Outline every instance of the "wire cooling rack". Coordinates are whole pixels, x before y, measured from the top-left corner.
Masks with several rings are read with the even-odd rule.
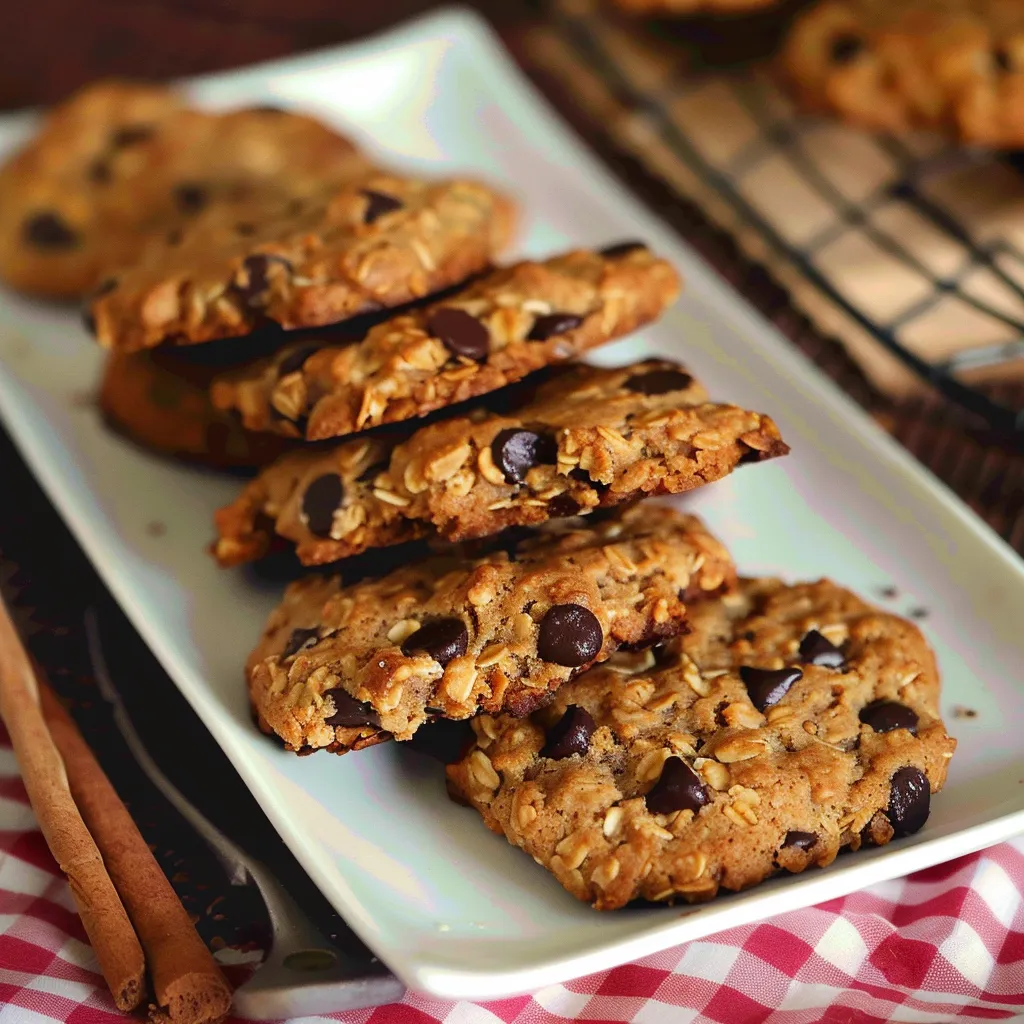
[[[640,153],[647,164],[731,233],[751,256],[765,262],[811,320],[840,337],[884,390],[906,390],[908,371],[1019,443],[1024,441],[1024,390],[1005,382],[1024,379],[1024,157],[993,154],[951,145],[932,135],[901,139],[877,137],[797,113],[767,74],[748,70],[738,74],[695,70],[684,57],[679,38],[666,38],[608,16],[591,0],[558,0],[549,15],[561,50],[559,61],[619,144]]]

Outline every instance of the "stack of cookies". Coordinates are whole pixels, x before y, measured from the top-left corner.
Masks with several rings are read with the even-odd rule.
[[[9,197],[0,222],[0,271],[21,288],[69,295],[90,286],[86,321],[111,356],[105,388],[108,415],[144,442],[228,468],[261,467],[217,518],[213,555],[228,568],[286,549],[305,567],[340,563],[337,573],[310,572],[289,586],[244,669],[255,719],[289,751],[347,753],[388,741],[446,747],[450,792],[551,871],[572,894],[607,910],[638,899],[695,900],[833,859],[841,847],[883,843],[921,828],[954,746],[939,718],[935,661],[914,625],[876,611],[834,584],[741,579],[727,550],[700,519],[646,498],[687,492],[789,450],[769,416],[712,400],[686,367],[658,358],[605,369],[573,361],[580,355],[653,322],[677,299],[680,280],[671,265],[637,241],[495,265],[513,233],[514,204],[485,184],[461,179],[426,181],[374,168],[345,140],[307,118],[260,109],[216,116],[189,110],[161,91],[105,86],[70,102],[0,177]],[[136,429],[155,382],[189,397],[161,408],[159,431]],[[213,150],[201,140],[230,131],[239,144]],[[9,250],[15,240],[38,250],[23,263]],[[387,572],[388,548],[402,551],[404,564]],[[358,554],[364,578],[354,581],[347,560]],[[82,203],[62,205],[72,180]],[[133,401],[125,377],[146,381]]]

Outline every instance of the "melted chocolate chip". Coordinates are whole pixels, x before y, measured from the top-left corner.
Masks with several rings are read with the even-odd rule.
[[[565,333],[578,327],[583,321],[582,317],[567,313],[555,313],[537,317],[527,337],[531,341],[543,341],[557,335]]]
[[[584,708],[577,705],[569,705],[560,720],[548,731],[545,744],[541,751],[541,756],[556,760],[560,760],[576,754],[584,754],[588,750],[591,737],[597,727],[590,713]]]
[[[638,240],[629,240],[614,244],[599,250],[599,255],[609,259],[617,259],[639,250],[646,250],[646,244]]]
[[[592,660],[600,652],[604,639],[603,632],[599,621],[592,611],[578,604],[569,603],[551,606],[541,622],[538,638],[538,655],[542,660],[568,667],[579,667]]]
[[[795,682],[802,678],[802,671],[797,668],[788,667],[777,670],[743,666],[739,670],[739,674],[746,687],[752,703],[759,711],[763,711],[779,702]]]
[[[575,516],[580,512],[581,507],[573,498],[566,494],[557,495],[548,502],[548,515],[552,518],[559,518]]]
[[[659,395],[688,388],[693,382],[693,377],[681,369],[663,368],[634,375],[627,379],[623,385],[627,390],[644,395]]]
[[[930,787],[926,776],[916,767],[908,766],[898,770],[892,777],[889,803],[886,813],[894,832],[894,839],[919,831],[928,818],[930,810]]]
[[[427,320],[427,330],[439,339],[451,353],[457,356],[463,356],[478,362],[485,360],[489,352],[490,340],[488,329],[474,317],[464,310],[451,307],[437,309]]]
[[[918,716],[912,709],[896,701],[881,699],[870,703],[862,709],[859,716],[860,721],[871,727],[875,732],[884,733],[898,729],[906,729],[916,736],[918,721]]]
[[[799,831],[788,831],[782,844],[782,848],[794,848],[805,851],[811,849],[816,845],[818,836],[815,833]]]
[[[556,462],[557,446],[553,437],[524,429],[509,428],[498,432],[491,445],[491,452],[494,463],[500,468],[507,482],[519,484],[523,482],[528,471],[535,466],[543,464],[551,465]]]
[[[342,503],[344,492],[341,477],[335,473],[328,473],[317,478],[308,486],[302,499],[300,516],[307,527],[316,537],[330,538],[335,513]]]
[[[845,659],[841,650],[818,631],[812,629],[803,638],[800,643],[799,650],[800,660],[804,663],[819,666],[838,669],[845,665]]]
[[[115,149],[125,148],[145,141],[152,137],[154,130],[152,126],[144,124],[135,124],[121,127],[114,131],[110,137],[110,146]]]
[[[183,183],[174,187],[172,195],[180,211],[189,214],[198,212],[206,206],[209,198],[207,191],[200,185],[192,183]]]
[[[79,236],[55,211],[42,211],[32,215],[23,222],[22,233],[25,241],[37,248],[50,249],[65,249],[77,246],[79,242]]]
[[[308,358],[318,350],[319,346],[311,344],[300,346],[291,351],[281,359],[277,366],[277,372],[278,380],[300,370]]]
[[[358,701],[341,688],[337,688],[324,692],[323,697],[332,699],[336,712],[329,718],[325,719],[325,724],[336,727],[343,727],[380,726],[380,719],[378,714],[369,704]]]
[[[646,804],[649,811],[656,814],[667,814],[680,810],[690,810],[696,813],[709,801],[708,792],[698,775],[679,757],[669,757],[664,763],[661,776],[655,785],[646,795]]]
[[[388,194],[368,189],[360,190],[368,201],[364,216],[364,223],[368,225],[372,224],[383,215],[397,210],[403,207],[402,201]]]
[[[110,166],[108,162],[102,159],[97,159],[90,164],[87,173],[89,180],[95,183],[104,184],[110,181],[112,174]]]
[[[278,262],[288,268],[291,264],[282,257],[259,253],[246,257],[241,264],[247,281],[243,286],[235,281],[232,285],[232,289],[248,308],[257,308],[265,304],[269,284],[268,277],[269,268],[272,262]]]
[[[293,631],[286,644],[281,654],[281,659],[286,659],[297,653],[308,646],[313,646],[310,641],[319,639],[319,630],[317,626],[310,628],[298,628]]]
[[[460,618],[450,617],[428,622],[406,639],[401,647],[403,654],[410,656],[419,651],[423,651],[443,666],[455,658],[465,654],[468,647],[468,633],[464,622]]]
[[[860,37],[851,33],[835,36],[832,42],[830,52],[831,63],[839,65],[850,63],[859,56],[866,46],[864,40]]]

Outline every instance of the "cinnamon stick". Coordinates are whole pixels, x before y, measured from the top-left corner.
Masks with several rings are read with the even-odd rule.
[[[29,800],[49,849],[66,877],[83,924],[117,1008],[127,1011],[137,1008],[146,995],[144,953],[128,916],[106,868],[100,852],[72,796],[64,764],[47,727],[40,708],[37,679],[4,602],[0,598],[0,713],[7,727]]]
[[[43,716],[67,769],[71,793],[104,859],[107,868],[144,948],[156,1006],[150,1017],[178,1024],[206,1024],[222,1019],[230,1009],[231,989],[127,810],[74,723],[44,680],[39,688]]]

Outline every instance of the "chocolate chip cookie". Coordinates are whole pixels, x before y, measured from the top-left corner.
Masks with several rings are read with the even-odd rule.
[[[778,0],[613,0],[615,6],[626,14],[645,17],[672,17],[703,13],[728,15],[748,12],[773,6]]]
[[[438,557],[347,588],[336,578],[310,577],[290,586],[246,666],[250,695],[260,726],[281,738],[289,749],[346,752],[393,737],[406,741],[430,718],[464,719],[484,710],[525,714],[550,700],[554,690],[588,666],[606,659],[621,645],[644,646],[685,629],[687,602],[730,586],[735,574],[728,553],[697,519],[650,503],[629,508],[590,527],[542,530],[513,549],[496,551],[482,558]]]
[[[130,352],[166,343],[186,345],[245,335],[259,325],[274,324],[284,328],[319,326],[409,302],[458,283],[485,268],[510,239],[514,219],[512,203],[486,186],[462,179],[429,181],[376,172],[346,184],[273,206],[260,200],[249,215],[246,205],[203,213],[181,233],[147,251],[144,261],[110,279],[92,302],[89,315],[97,340],[106,347]]]
[[[119,267],[133,263],[154,239],[174,239],[199,212],[210,207],[224,208],[224,216],[241,223],[242,216],[229,212],[263,202],[300,201],[311,190],[367,172],[370,165],[351,142],[312,118],[262,107],[216,115],[189,109],[175,91],[153,86],[111,80],[81,91],[49,114],[37,135],[0,170],[0,276],[14,287],[35,294],[76,297],[104,284]]]
[[[690,633],[649,651],[617,657],[560,688],[552,704],[527,719],[484,714],[472,721],[476,744],[447,772],[455,794],[478,810],[488,825],[547,867],[570,893],[600,909],[616,909],[638,897],[654,901],[707,901],[720,889],[741,890],[777,872],[829,865],[841,848],[884,843],[920,830],[928,816],[931,794],[941,789],[955,745],[939,718],[939,679],[933,655],[916,625],[871,607],[830,581],[788,586],[775,579],[743,580],[735,592],[690,607]]]
[[[672,267],[639,244],[625,244],[599,252],[575,251],[539,262],[525,261],[495,271],[444,301],[394,318],[370,330],[359,344],[342,346],[301,344],[287,349],[260,370],[218,381],[211,390],[215,406],[239,411],[247,427],[317,441],[412,418],[498,389],[544,367],[564,361],[653,321],[677,298],[680,280]]]
[[[680,365],[659,359],[610,369],[577,364],[542,385],[525,405],[502,413],[480,411],[424,426],[400,443],[358,438],[323,451],[294,453],[279,460],[250,482],[236,501],[217,512],[216,558],[227,566],[263,556],[276,536],[294,542],[300,562],[318,565],[430,532],[452,542],[492,535],[510,526],[525,526],[618,504],[643,496],[682,492],[718,480],[741,464],[783,455],[789,450],[769,416],[710,402],[704,388]]]
[[[824,0],[797,20],[782,51],[782,66],[796,93],[809,107],[834,111],[848,121],[878,130],[897,133],[920,127],[944,130],[967,142],[1005,149],[1024,146],[1024,7],[1016,0]]]
[[[98,396],[99,409],[110,427],[133,442],[159,454],[221,470],[238,470],[266,466],[294,447],[296,443],[277,436],[245,430],[237,418],[212,408],[208,391],[211,376],[219,369],[178,357],[174,351],[157,350],[143,353],[111,353],[105,363]]]

